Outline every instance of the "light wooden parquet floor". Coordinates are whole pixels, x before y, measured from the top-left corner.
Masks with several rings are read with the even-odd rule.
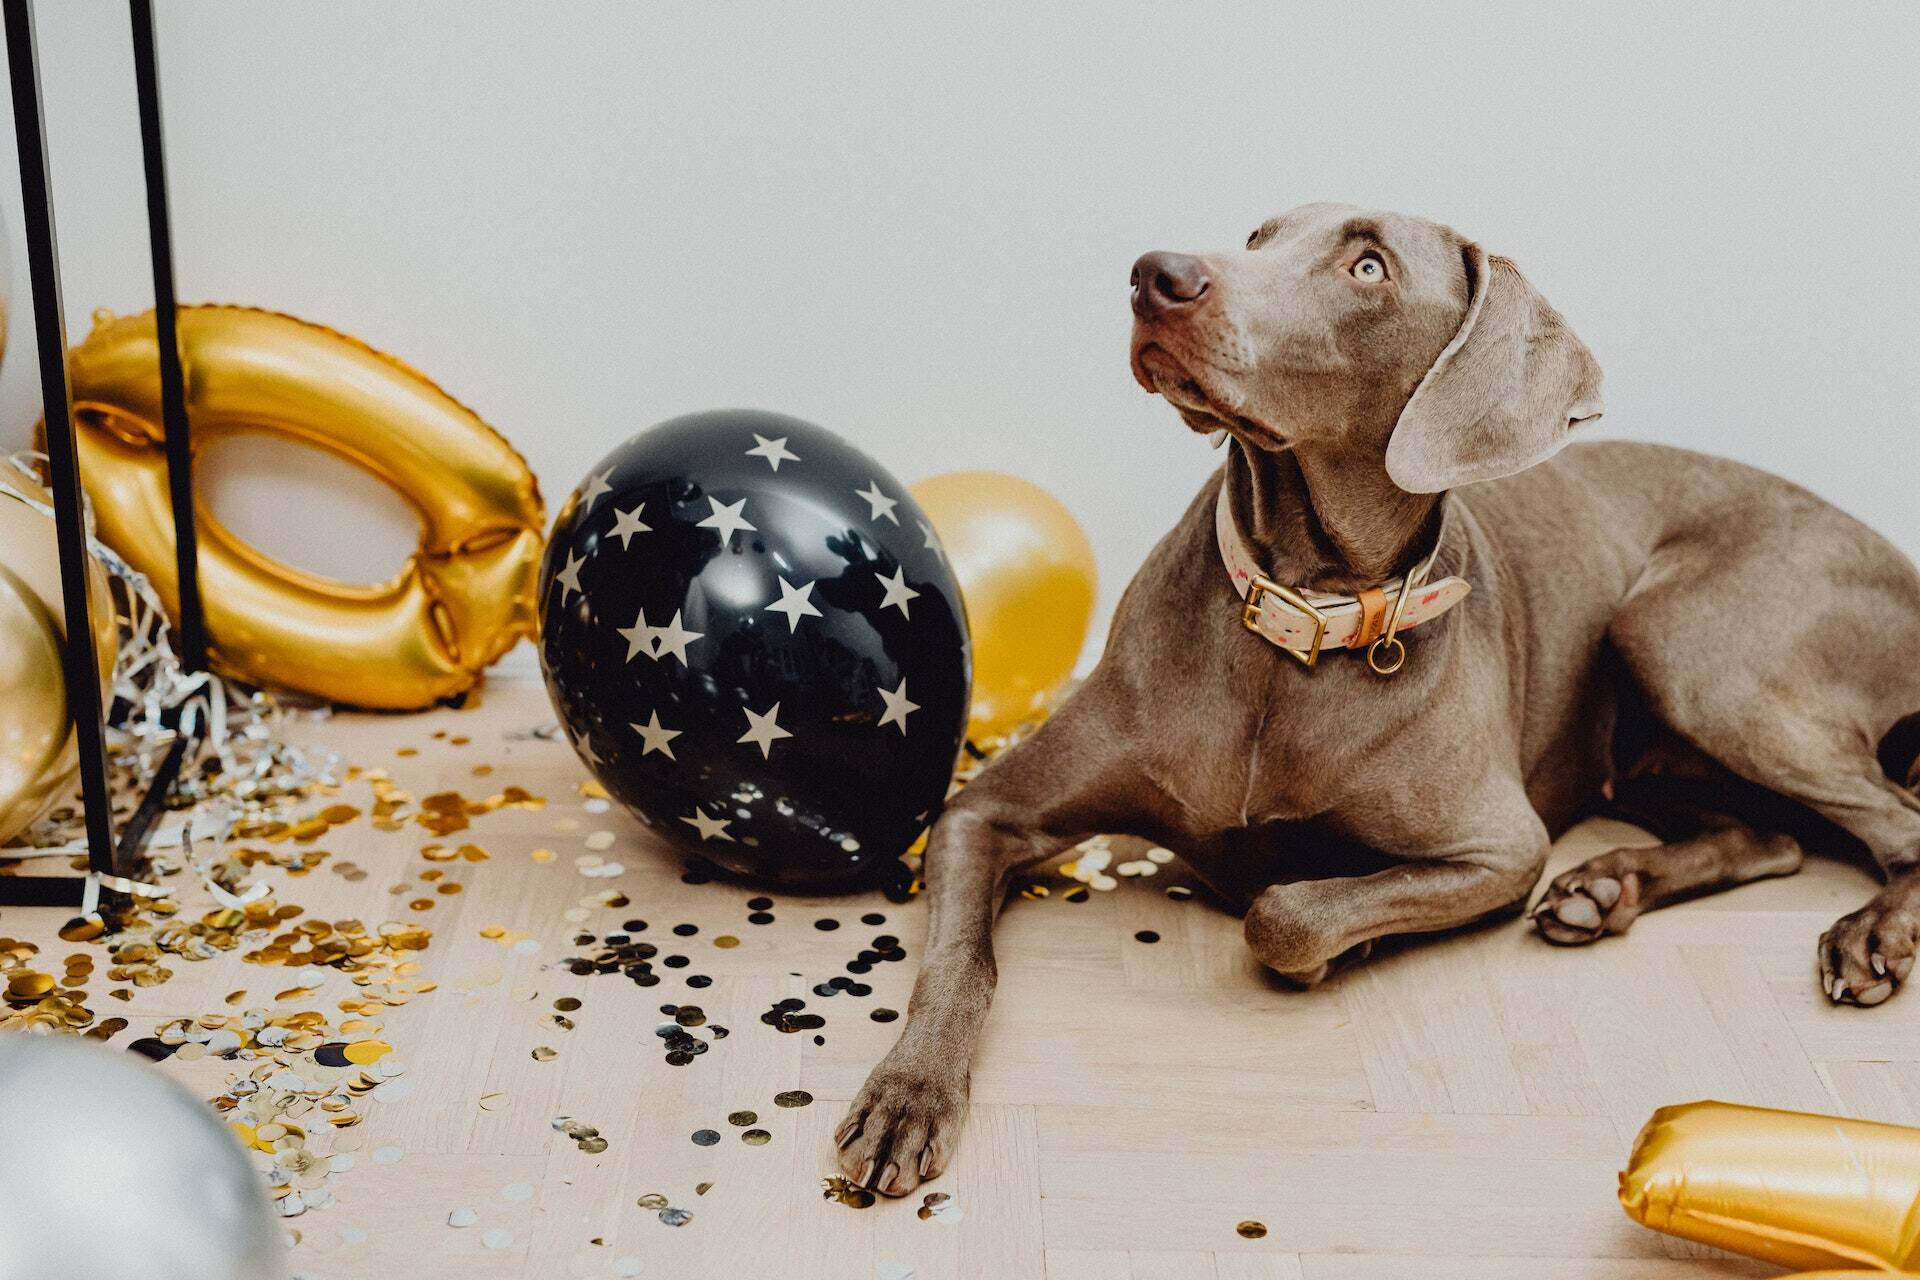
[[[1059,897],[1012,904],[998,936],[1001,986],[975,1077],[973,1116],[957,1166],[932,1188],[954,1196],[958,1220],[917,1217],[919,1196],[858,1211],[821,1198],[831,1128],[899,1027],[869,1020],[872,1007],[905,1008],[924,930],[924,904],[777,895],[772,925],[749,925],[745,886],[682,883],[680,865],[622,813],[588,813],[576,787],[586,776],[565,745],[523,736],[550,717],[537,683],[497,679],[480,709],[409,717],[342,716],[297,730],[360,765],[387,769],[416,799],[450,787],[475,798],[514,783],[548,798],[545,809],[491,812],[452,839],[486,848],[487,862],[425,863],[426,831],[338,826],[322,844],[368,877],[262,871],[280,897],[325,918],[417,919],[435,930],[420,963],[439,988],[389,1012],[383,1032],[414,1085],[406,1099],[369,1105],[353,1167],[335,1177],[335,1202],[290,1220],[293,1270],[312,1277],[884,1277],[1086,1280],[1685,1280],[1770,1274],[1758,1264],[1711,1255],[1635,1227],[1614,1202],[1615,1178],[1635,1132],[1656,1105],[1707,1097],[1920,1124],[1920,996],[1869,1011],[1830,1009],[1813,985],[1813,940],[1871,890],[1863,871],[1832,864],[1643,918],[1629,937],[1575,952],[1548,948],[1517,922],[1395,951],[1304,995],[1275,988],[1247,956],[1237,920],[1206,903],[1165,897],[1178,865],[1074,905]],[[268,998],[286,979],[231,955],[173,966],[175,977],[119,1006],[96,978],[92,1007],[132,1019],[120,1046],[167,1017],[225,1010],[235,988]],[[638,916],[662,951],[691,958],[655,987],[565,969],[577,929],[601,935]],[[697,1004],[732,1033],[686,1067],[667,1066],[655,1031],[662,1003]],[[876,966],[869,998],[811,994],[878,932],[901,937],[909,960]],[[47,959],[99,948],[58,941],[59,913],[5,908],[0,933],[38,941]],[[824,1044],[762,1024],[759,1014],[789,995],[825,1016]],[[613,831],[620,877],[587,879],[574,862],[595,830]],[[1556,868],[1638,832],[1591,823],[1561,843]],[[162,1066],[210,1096],[236,1064],[206,1059]],[[562,1114],[599,1128],[609,1147],[589,1155],[551,1125]],[[408,908],[433,866],[464,887],[419,913]],[[652,1192],[693,1213],[677,1228],[635,1202]],[[771,1140],[750,1147],[727,1116],[752,1109]],[[481,935],[490,926],[526,934],[541,947],[528,955]],[[300,1006],[327,1009],[353,989],[337,976]],[[544,1021],[559,997],[581,1000],[571,1032]],[[626,908],[581,907],[582,899],[613,887],[632,899]],[[810,1090],[813,1106],[777,1108],[775,1093]],[[1263,1240],[1236,1235],[1241,1219],[1267,1224]],[[476,1210],[474,1228],[447,1225],[458,1207]],[[364,782],[338,799],[367,808]],[[189,913],[212,905],[183,890]]]

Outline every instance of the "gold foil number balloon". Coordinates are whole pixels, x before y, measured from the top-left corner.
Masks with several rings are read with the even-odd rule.
[[[54,524],[46,514],[0,490],[0,845],[15,835],[71,789],[78,770],[61,659],[64,618]],[[118,643],[112,601],[104,571],[89,558],[96,655],[103,683],[110,675]],[[45,492],[23,476],[10,470],[0,474],[0,482],[38,503],[50,502]]]
[[[1005,732],[1044,710],[1049,696],[1071,676],[1085,640],[1096,593],[1095,559],[1086,535],[1063,504],[1035,484],[999,472],[973,471],[940,475],[910,486],[932,523],[962,590],[971,632],[974,675],[969,737],[977,741]]]
[[[1637,1138],[1626,1170],[1620,1176],[1620,1200],[1631,1218],[1652,1229],[1788,1267],[1806,1269],[1871,1268],[1881,1273],[1920,1265],[1920,1235],[1915,1232],[1915,1206],[1920,1203],[1920,1129],[1714,1102],[1697,1102],[1657,1110]]]
[[[534,624],[534,595],[544,516],[535,479],[523,460],[495,430],[416,371],[348,336],[283,315],[233,306],[193,306],[177,314],[195,452],[226,436],[257,431],[319,448],[374,475],[400,493],[420,516],[421,543],[398,577],[381,585],[350,585],[311,575],[269,558],[235,536],[199,507],[200,571],[211,660],[217,669],[241,680],[364,707],[413,710],[463,692]],[[97,317],[95,330],[70,358],[83,479],[94,502],[100,537],[148,577],[176,615],[178,598],[152,313],[128,318]]]

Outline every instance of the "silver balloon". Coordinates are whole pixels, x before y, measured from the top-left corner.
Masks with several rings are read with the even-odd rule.
[[[284,1280],[288,1247],[265,1195],[265,1187],[236,1138],[206,1105],[141,1057],[67,1036],[0,1034],[0,1280],[100,1280],[104,1277],[139,1276],[156,1280]]]

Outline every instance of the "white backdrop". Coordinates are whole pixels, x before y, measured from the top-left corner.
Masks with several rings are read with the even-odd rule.
[[[1606,433],[1680,443],[1748,459],[1810,485],[1920,554],[1915,406],[1920,405],[1920,111],[1909,59],[1920,43],[1920,4],[1538,4],[1025,3],[1020,5],[731,3],[159,0],[181,297],[265,305],[343,329],[420,367],[505,432],[532,461],[553,508],[594,460],[633,429],[679,412],[727,403],[777,408],[833,426],[908,480],[964,466],[1014,470],[1059,494],[1089,529],[1102,565],[1102,615],[1216,459],[1126,373],[1128,266],[1143,249],[1235,246],[1265,216],[1313,198],[1382,205],[1438,217],[1517,259],[1590,343],[1608,372]],[[76,341],[95,306],[133,312],[151,305],[125,8],[118,0],[41,0],[40,31],[69,320]],[[238,531],[303,566],[347,578],[384,577],[411,541],[405,511],[375,486],[256,447],[215,461],[215,506]],[[24,442],[37,404],[9,123],[0,147],[16,316],[0,378],[0,445]]]

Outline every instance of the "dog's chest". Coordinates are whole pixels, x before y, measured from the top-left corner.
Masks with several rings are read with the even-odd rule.
[[[1222,633],[1211,650],[1214,661],[1168,665],[1147,679],[1143,701],[1144,754],[1152,763],[1152,772],[1176,802],[1191,836],[1209,836],[1226,830],[1313,819],[1327,813],[1351,783],[1351,763],[1341,741],[1355,727],[1342,717],[1367,690],[1355,686],[1354,673],[1332,664],[1357,662],[1353,655],[1331,655],[1312,671],[1243,631]]]

